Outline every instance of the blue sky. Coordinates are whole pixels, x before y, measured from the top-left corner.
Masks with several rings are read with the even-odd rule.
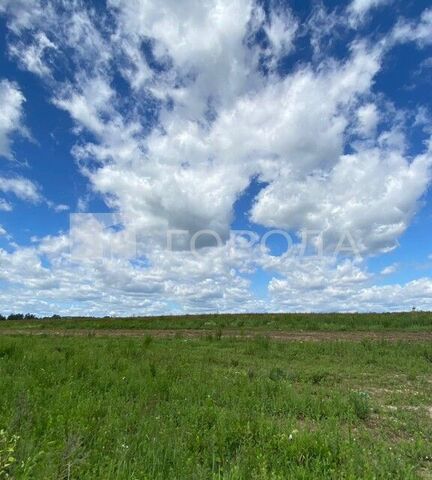
[[[121,315],[231,311],[381,311],[432,307],[432,249],[430,245],[432,141],[432,8],[427,0],[278,1],[226,0],[109,1],[0,0],[0,297],[3,313],[22,311],[40,314]]]

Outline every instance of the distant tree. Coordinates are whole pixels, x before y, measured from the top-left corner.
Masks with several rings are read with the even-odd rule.
[[[24,317],[25,320],[33,320],[37,318],[34,314],[27,313]]]
[[[57,314],[53,314],[51,317],[51,319],[57,319],[55,320],[61,319],[61,316]]]
[[[0,315],[0,321],[3,321],[7,319],[6,316],[5,316],[1,314]]]
[[[24,315],[20,313],[21,314],[11,314],[6,318],[9,320],[22,320],[24,319]]]

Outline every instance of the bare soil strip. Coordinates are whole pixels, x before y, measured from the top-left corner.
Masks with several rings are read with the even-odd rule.
[[[286,341],[321,341],[330,340],[353,341],[370,340],[427,342],[432,340],[432,332],[380,332],[360,331],[340,332],[334,331],[330,332],[320,331],[282,331],[236,330],[223,330],[221,336],[227,338],[246,338],[265,337],[273,340]],[[69,337],[141,337],[148,336],[162,338],[168,337],[199,338],[217,335],[217,331],[213,330],[183,329],[64,329],[0,329],[0,335],[48,336]]]

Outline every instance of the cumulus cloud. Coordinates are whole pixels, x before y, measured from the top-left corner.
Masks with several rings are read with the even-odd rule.
[[[404,285],[398,284],[394,285],[370,286],[356,289],[352,288],[326,288],[319,292],[311,290],[301,290],[290,288],[288,284],[271,282],[269,288],[274,304],[278,306],[278,311],[347,311],[351,312],[358,311],[363,312],[378,311],[392,311],[409,310],[414,306],[421,310],[430,310],[432,306],[431,298],[432,282],[428,277],[409,282]]]
[[[349,155],[344,155],[328,174],[315,174],[298,181],[276,181],[260,193],[252,211],[252,219],[258,223],[263,223],[269,226],[281,226],[298,230],[305,228],[322,232],[328,244],[333,245],[349,233],[360,253],[385,252],[395,248],[398,237],[406,230],[416,209],[419,197],[425,190],[430,180],[432,157],[430,152],[417,156],[411,164],[397,151],[381,151],[376,148]]]
[[[56,311],[61,303],[68,313],[84,312],[98,314],[105,312],[119,315],[132,313],[149,314],[172,309],[179,312],[190,311],[240,311],[245,308],[255,311],[261,309],[260,304],[249,291],[250,281],[236,271],[244,267],[249,254],[241,240],[237,241],[231,240],[221,247],[207,249],[197,256],[191,252],[171,252],[156,247],[150,250],[147,258],[135,258],[133,262],[124,256],[116,255],[122,236],[121,232],[88,229],[88,225],[82,224],[81,241],[101,242],[105,256],[103,262],[100,256],[89,255],[86,261],[77,261],[68,235],[50,236],[34,240],[34,247],[18,248],[11,252],[0,249],[0,259],[3,267],[0,273],[0,278],[9,281],[9,287],[0,294],[3,301],[8,297],[10,309],[17,309],[22,302],[30,302],[38,312],[45,313]],[[24,295],[11,298],[17,290],[22,291]],[[39,291],[38,296],[32,298],[31,292]],[[68,302],[74,305],[69,307]]]
[[[163,111],[160,129],[156,129],[143,141],[139,136],[142,127],[135,122],[128,122],[112,107],[115,103],[115,93],[101,79],[97,79],[97,87],[93,87],[93,79],[79,94],[69,95],[66,100],[57,100],[58,105],[68,110],[81,126],[86,127],[102,140],[100,144],[88,144],[75,151],[81,159],[97,157],[100,167],[87,172],[96,189],[110,198],[111,205],[119,209],[129,218],[139,219],[143,228],[165,230],[169,228],[185,229],[193,232],[203,228],[212,228],[226,239],[232,218],[232,205],[255,175],[272,184],[293,177],[301,178],[318,168],[330,168],[338,162],[344,147],[344,134],[354,107],[361,97],[369,91],[375,74],[380,69],[380,52],[368,49],[362,44],[353,45],[352,59],[342,63],[331,61],[322,64],[319,72],[307,67],[284,79],[276,79],[250,91],[246,85],[236,99],[225,107],[219,107],[217,116],[211,123],[194,121],[184,109],[182,100],[169,111]],[[254,221],[268,225],[268,221],[253,216]],[[107,113],[111,121],[100,121]],[[322,95],[325,90],[325,102]]]
[[[155,95],[163,102],[159,104],[159,120],[149,135],[137,112],[124,112],[124,104],[113,87],[105,69],[90,77],[80,71],[79,82],[60,85],[53,103],[70,113],[78,128],[91,132],[98,141],[77,146],[74,152],[95,190],[104,195],[108,204],[122,213],[125,222],[139,229],[159,231],[162,236],[169,228],[190,230],[191,234],[200,229],[211,228],[226,240],[233,217],[233,205],[255,175],[268,184],[257,198],[251,213],[252,220],[263,225],[295,228],[320,228],[334,237],[351,225],[363,252],[390,249],[407,226],[428,181],[427,157],[410,167],[402,152],[388,152],[378,146],[351,156],[343,155],[348,139],[346,133],[351,124],[364,137],[373,137],[379,120],[376,105],[362,99],[370,94],[374,78],[382,64],[382,49],[359,42],[352,45],[350,58],[345,61],[323,59],[317,70],[308,65],[283,78],[262,75],[255,61],[264,49],[260,44],[250,45],[244,40],[253,32],[262,27],[277,58],[289,50],[298,24],[291,14],[272,10],[268,16],[247,0],[239,6],[230,2],[188,3],[180,8],[177,2],[168,2],[161,11],[154,3],[136,4],[116,0],[109,4],[117,15],[116,47],[130,51],[149,38],[152,54],[161,65],[157,68],[141,55],[138,67],[131,56],[129,68],[138,71],[143,61],[150,69],[143,85],[148,93],[136,98],[146,106]],[[389,209],[399,212],[398,219],[370,206],[379,204],[367,179],[379,173],[391,186],[400,183],[416,169],[422,169],[423,181],[412,181],[411,195],[396,205],[394,192],[387,195]],[[355,205],[337,192],[364,159],[370,164],[367,173],[357,173],[366,183],[360,187],[364,201]],[[102,45],[101,59],[114,58],[114,53],[95,31],[89,28],[94,43]],[[89,13],[73,11],[76,18],[73,30],[81,31],[90,20]],[[306,191],[313,192],[320,205],[311,205],[312,197]],[[64,41],[75,36],[66,31]],[[390,171],[398,164],[406,166]],[[155,78],[162,81],[155,87]],[[366,225],[375,225],[373,232]]]
[[[386,115],[382,92],[375,92],[375,79],[385,63],[388,50],[396,42],[414,41],[423,46],[429,42],[430,10],[424,12],[418,24],[401,19],[388,36],[378,43],[358,38],[350,44],[346,58],[335,57],[326,50],[333,28],[322,31],[319,25],[343,25],[347,13],[352,25],[358,26],[374,8],[389,2],[382,0],[355,0],[342,12],[316,9],[307,30],[315,54],[310,62],[304,59],[287,73],[278,68],[281,61],[295,52],[300,26],[293,12],[272,1],[266,10],[253,0],[229,0],[144,2],[109,0],[106,13],[98,15],[83,2],[29,2],[2,2],[0,11],[6,14],[11,36],[9,51],[22,67],[39,76],[50,88],[52,104],[71,115],[78,140],[72,151],[79,168],[93,189],[118,216],[119,229],[112,230],[90,220],[79,225],[78,236],[81,252],[94,245],[113,254],[102,261],[77,261],[70,238],[63,234],[38,240],[37,245],[2,253],[11,287],[10,297],[16,288],[45,292],[33,305],[41,312],[70,298],[70,312],[78,311],[77,301],[90,313],[154,312],[173,307],[189,311],[212,310],[311,309],[359,307],[374,308],[393,299],[403,306],[431,288],[427,279],[402,286],[369,286],[372,276],[356,257],[297,261],[272,256],[233,239],[230,230],[234,217],[234,205],[256,178],[263,185],[247,213],[251,221],[264,227],[285,228],[300,238],[304,229],[321,233],[326,246],[333,251],[344,237],[353,240],[356,253],[367,256],[392,250],[418,210],[430,181],[432,154],[429,146],[413,157],[409,156],[402,114]],[[211,229],[221,236],[222,244],[214,247],[204,242],[200,257],[183,250],[168,251],[163,247],[169,229],[187,230],[186,244],[198,230]],[[41,200],[38,187],[22,177],[0,177],[0,191],[34,203]],[[15,94],[15,120],[0,123],[0,153],[10,156],[10,135],[20,127],[23,97],[16,85],[4,83]],[[279,274],[269,282],[270,305],[265,306],[251,294],[249,275],[258,269]],[[133,238],[138,253],[125,248]],[[8,210],[10,204],[3,200],[0,209]]]
[[[419,308],[431,308],[430,295],[432,284],[430,279],[424,278],[402,285],[371,286],[373,277],[361,262],[327,257],[287,258],[271,256],[259,249],[254,249],[252,256],[241,239],[231,239],[222,246],[201,251],[198,257],[190,253],[169,252],[158,248],[152,249],[148,258],[131,262],[124,258],[91,259],[87,262],[76,262],[70,255],[70,238],[66,235],[41,238],[33,248],[20,248],[13,252],[0,251],[0,259],[4,267],[0,273],[0,278],[8,281],[8,287],[2,290],[0,297],[11,310],[22,310],[27,305],[39,314],[50,314],[60,309],[67,314],[110,314],[114,315],[139,314],[155,314],[159,312],[254,311],[356,311],[410,309],[414,304]],[[278,274],[269,282],[269,298],[264,301],[256,298],[250,291],[250,280],[241,271],[248,263]],[[115,238],[106,238],[106,243],[115,242]]]

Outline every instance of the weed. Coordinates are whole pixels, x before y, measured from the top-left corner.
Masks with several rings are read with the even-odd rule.
[[[362,420],[366,420],[369,416],[371,412],[370,399],[368,392],[352,392],[350,399],[355,414],[358,418]]]
[[[273,368],[270,370],[269,377],[270,379],[274,381],[278,381],[283,380],[286,378],[286,374],[285,373],[282,369],[278,368]]]
[[[19,437],[15,435],[8,435],[6,431],[2,429],[0,431],[0,479],[5,479],[14,478],[11,474],[11,470],[16,462],[15,453]]]
[[[267,339],[224,339],[220,342],[197,339],[187,341],[173,338],[154,341],[146,355],[142,355],[145,338],[29,337],[4,337],[0,338],[0,351],[7,352],[0,360],[0,424],[6,428],[1,445],[14,450],[0,479],[41,480],[52,478],[91,480],[99,477],[108,480],[192,478],[227,479],[270,479],[391,478],[397,480],[414,480],[430,468],[430,443],[432,427],[428,414],[432,392],[429,363],[425,361],[426,343],[368,343],[367,348],[359,342],[274,342]]]
[[[423,353],[424,358],[429,362],[432,363],[432,350],[430,349],[425,349]]]
[[[314,372],[310,375],[310,379],[311,383],[316,385],[319,384],[323,383],[324,381],[330,377],[330,376],[329,372],[323,371],[316,371],[318,372]]]

